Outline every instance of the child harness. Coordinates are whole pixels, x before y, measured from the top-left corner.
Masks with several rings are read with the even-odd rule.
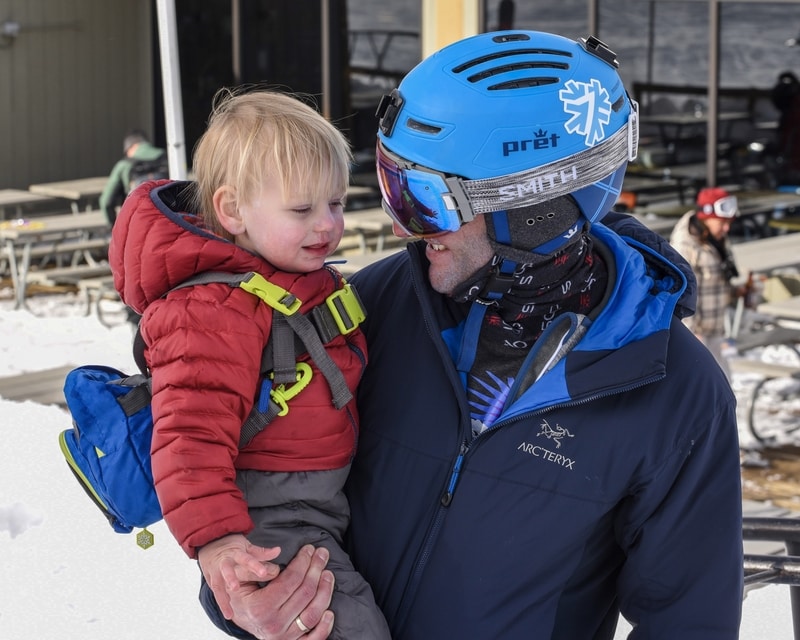
[[[144,357],[144,342],[138,330],[134,342],[134,357],[141,374],[128,375],[103,365],[87,365],[72,370],[65,379],[64,392],[68,408],[73,418],[73,427],[61,433],[59,439],[60,448],[71,470],[85,491],[104,514],[116,533],[130,533],[135,527],[144,529],[137,536],[137,543],[145,549],[153,544],[153,535],[145,528],[163,518],[155,491],[150,461],[153,422],[151,408],[151,380]],[[338,335],[345,335],[355,330],[367,316],[354,288],[347,283],[305,314],[299,313],[302,303],[296,296],[254,272],[242,274],[207,272],[189,279],[170,290],[217,282],[240,288],[258,297],[273,309],[273,324],[269,339],[262,352],[261,387],[252,410],[242,427],[239,443],[241,449],[275,418],[289,412],[289,402],[307,386],[313,371],[307,363],[297,361],[306,352],[327,381],[335,408],[342,409],[353,397],[340,370],[324,346]]]

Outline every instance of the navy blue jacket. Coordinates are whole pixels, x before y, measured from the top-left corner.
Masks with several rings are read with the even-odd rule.
[[[526,363],[532,372],[551,357],[553,344],[566,345],[565,352],[534,384],[521,373],[516,379],[524,383],[494,426],[473,440],[466,394],[446,346],[461,329],[449,325],[444,299],[428,286],[423,243],[363,270],[352,278],[369,313],[365,328],[371,358],[358,392],[362,432],[348,487],[352,513],[349,545],[356,567],[369,580],[396,640],[540,640],[611,639],[620,610],[634,626],[633,639],[736,640],[742,599],[741,493],[735,399],[725,377],[710,354],[677,318],[692,311],[694,283],[689,266],[662,241],[658,252],[596,224],[592,231],[609,264],[613,291],[594,322],[564,314],[537,342]],[[242,635],[216,612],[207,587],[200,596],[214,622],[233,635]],[[640,226],[623,224],[614,228],[651,243],[659,241]]]
[[[446,324],[442,298],[430,289],[420,245],[368,268],[353,277],[369,315],[365,328],[371,357],[358,393],[362,432],[349,484],[352,514],[350,549],[356,566],[371,584],[396,640],[426,640],[443,638],[525,640],[545,638],[568,640],[612,638],[620,609],[636,629],[632,637],[671,640],[737,639],[742,595],[741,493],[735,398],[715,360],[673,314],[684,287],[682,274],[669,262],[632,240],[633,247],[599,224],[592,233],[609,252],[613,290],[602,311],[564,358],[527,389],[521,389],[491,430],[472,440],[467,397],[442,336],[459,330]],[[529,359],[533,368],[552,342],[568,342],[580,319],[563,315],[548,331],[567,332],[565,340],[538,339]]]

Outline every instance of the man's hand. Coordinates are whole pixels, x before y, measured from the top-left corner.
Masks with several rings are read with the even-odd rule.
[[[212,591],[223,615],[229,620],[234,614],[230,604],[230,593],[250,583],[257,587],[259,582],[265,582],[276,577],[279,572],[279,567],[269,562],[279,555],[280,547],[264,548],[253,545],[242,534],[231,534],[207,544],[198,551],[198,560],[205,579]]]
[[[302,637],[308,640],[323,640],[328,637],[333,627],[334,619],[333,611],[328,610],[333,592],[334,578],[332,572],[324,569],[330,556],[326,549],[307,545],[300,549],[295,557],[280,574],[263,588],[252,582],[240,583],[237,588],[228,593],[233,622],[260,640],[296,640]]]

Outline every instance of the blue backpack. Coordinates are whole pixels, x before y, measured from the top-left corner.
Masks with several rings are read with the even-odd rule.
[[[163,518],[154,486],[150,458],[153,423],[150,405],[151,382],[144,359],[144,343],[138,330],[134,343],[134,356],[142,374],[127,375],[116,369],[100,365],[85,365],[69,372],[65,380],[64,393],[74,426],[58,435],[60,448],[71,470],[85,491],[105,515],[114,531],[128,534],[136,527],[144,530],[137,535],[137,543],[145,549],[153,544],[153,536],[145,528]],[[175,289],[211,282],[223,282],[246,290],[258,296],[273,309],[273,330],[262,354],[261,385],[254,407],[243,426],[239,444],[241,448],[276,417],[289,411],[288,402],[307,385],[312,374],[309,365],[296,361],[299,355],[307,352],[327,381],[336,407],[342,408],[352,397],[342,374],[323,346],[336,336],[353,332],[366,316],[353,285],[347,284],[305,314],[298,313],[302,302],[293,295],[255,273],[239,274],[208,272],[182,283]]]

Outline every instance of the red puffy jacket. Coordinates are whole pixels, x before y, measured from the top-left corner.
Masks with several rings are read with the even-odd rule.
[[[314,365],[311,383],[289,403],[289,414],[277,418],[240,451],[238,445],[241,428],[257,396],[262,351],[270,335],[272,310],[254,295],[220,282],[165,292],[203,271],[255,272],[296,295],[303,303],[300,312],[306,312],[342,286],[342,276],[331,267],[304,274],[280,272],[260,257],[203,229],[199,217],[179,211],[190,183],[159,181],[143,184],[127,198],[114,225],[109,255],[115,286],[126,304],[142,315],[142,334],[146,344],[145,357],[152,374],[154,431],[151,453],[155,484],[164,517],[173,535],[189,556],[194,558],[198,547],[230,533],[247,533],[254,527],[241,493],[235,483],[236,470],[301,471],[336,469],[347,465],[354,454],[357,436],[357,415],[354,400],[336,411],[325,378]],[[342,371],[353,394],[366,362],[366,343],[358,330],[327,343],[327,351]]]

